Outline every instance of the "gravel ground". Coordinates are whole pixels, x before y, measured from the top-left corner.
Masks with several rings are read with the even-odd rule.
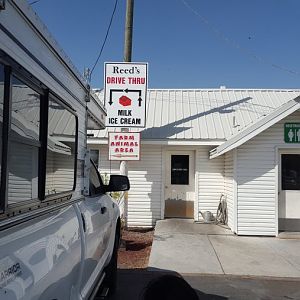
[[[153,239],[154,229],[142,229],[128,229],[122,231],[122,239],[120,248],[118,254],[118,269],[142,269],[147,268]]]

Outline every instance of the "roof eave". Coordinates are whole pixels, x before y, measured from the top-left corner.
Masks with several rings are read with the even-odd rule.
[[[292,100],[291,100],[274,111],[264,118],[255,123],[233,137],[219,146],[211,150],[209,158],[212,159],[224,154],[229,151],[240,146],[260,133],[273,125],[289,115],[299,109],[300,109],[300,97],[298,97]]]
[[[199,140],[185,139],[187,140],[166,139],[141,139],[141,144],[144,145],[157,145],[178,146],[218,146],[224,143],[224,140],[211,140],[205,139]],[[98,138],[88,137],[87,141],[89,145],[107,145],[108,143],[108,139],[103,137],[104,138]]]

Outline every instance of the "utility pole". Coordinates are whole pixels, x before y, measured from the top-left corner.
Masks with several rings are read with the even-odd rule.
[[[126,13],[125,30],[125,34],[124,53],[124,62],[131,62],[132,52],[132,42],[133,22],[133,16],[134,4],[134,0],[127,0],[126,9]]]
[[[124,62],[131,62],[132,52],[132,43],[133,21],[134,0],[127,0],[126,6],[126,10],[125,31],[124,52]],[[128,192],[125,192],[124,199],[124,210],[125,222],[125,226],[127,226],[128,201]],[[120,174],[128,176],[128,170],[126,161],[121,161],[120,164]],[[122,133],[123,132],[129,132],[129,128],[121,128]]]

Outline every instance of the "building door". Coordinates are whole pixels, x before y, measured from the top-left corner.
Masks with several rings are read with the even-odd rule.
[[[300,153],[296,154],[286,153],[281,153],[280,158],[279,194],[278,212],[279,222],[279,231],[300,231]]]
[[[165,184],[165,217],[173,217],[190,218],[194,218],[194,208],[195,188],[195,184],[194,151],[174,151],[172,152],[167,152],[166,165],[166,173]]]

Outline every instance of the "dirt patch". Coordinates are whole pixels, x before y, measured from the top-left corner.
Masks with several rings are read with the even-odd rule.
[[[120,248],[118,254],[118,269],[132,269],[147,268],[153,239],[154,229],[138,229],[133,229],[122,230],[122,240]]]

